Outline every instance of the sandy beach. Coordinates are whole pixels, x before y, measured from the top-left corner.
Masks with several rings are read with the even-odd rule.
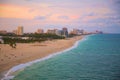
[[[47,41],[39,43],[17,43],[17,45],[16,49],[11,48],[9,45],[5,44],[0,44],[0,80],[4,71],[5,72],[7,71],[14,66],[18,65],[19,64],[24,63],[37,59],[42,58],[51,54],[57,52],[61,51],[70,47],[77,41],[83,38],[83,36],[79,36],[75,37],[66,39],[57,40]]]

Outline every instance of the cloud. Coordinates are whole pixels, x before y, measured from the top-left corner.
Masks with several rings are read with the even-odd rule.
[[[27,11],[31,13],[35,11],[35,9],[30,9],[31,10]]]
[[[120,0],[114,0],[116,4],[119,4],[120,6]]]
[[[24,0],[27,1],[33,1],[31,0]]]
[[[97,15],[93,12],[90,13],[85,16],[93,16]]]
[[[111,0],[112,4],[111,5],[113,10],[119,13],[120,13],[120,0]]]
[[[48,18],[45,16],[35,16],[34,19],[39,20],[44,20]]]
[[[120,25],[119,23],[120,21],[120,16],[118,15],[113,14],[110,14],[106,15],[102,15],[101,17],[97,17],[96,15],[96,18],[92,18],[86,21],[86,23],[95,23],[97,25],[101,24],[105,24],[103,25],[105,26],[109,26],[114,24],[115,25]],[[102,26],[104,26],[102,25],[100,25]]]
[[[0,4],[0,9],[1,9],[0,13],[0,17],[7,18],[22,18],[26,19],[24,18],[31,19],[33,16],[34,15],[36,14],[32,14],[28,12],[29,10],[29,8],[22,6],[24,7],[20,6],[13,5],[5,4]]]
[[[87,26],[90,26],[92,24],[95,24],[91,26],[102,26],[102,27],[106,26],[110,27],[109,26],[114,24],[115,25],[120,25],[120,15],[115,13],[111,13],[101,14],[97,14],[93,12],[89,13],[87,13],[81,16],[80,17],[80,18],[75,20],[74,23],[83,24],[85,25],[90,24]]]
[[[59,19],[63,19],[66,20],[70,18],[67,16],[58,16]]]
[[[118,12],[119,11],[120,13],[120,0],[116,0],[116,5],[115,6]]]

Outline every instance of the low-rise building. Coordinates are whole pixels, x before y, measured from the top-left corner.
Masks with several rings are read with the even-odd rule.
[[[47,32],[49,34],[56,34],[57,29],[53,29],[52,31],[52,29],[48,29]]]
[[[28,40],[26,39],[30,39],[30,37],[21,37],[21,39]]]
[[[5,30],[0,30],[0,34],[7,34],[7,31]]]
[[[1,39],[0,38],[0,43],[4,44],[3,43],[5,42]]]
[[[4,39],[3,41],[2,36],[0,36],[0,43],[4,44],[2,43],[4,43]]]
[[[13,30],[13,33],[16,34],[17,34],[17,30]]]
[[[44,32],[44,30],[42,29],[38,29],[36,32],[36,33],[41,34],[45,33]]]

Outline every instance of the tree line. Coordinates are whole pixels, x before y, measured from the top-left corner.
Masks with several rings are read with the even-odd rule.
[[[16,43],[27,43],[40,42],[48,40],[59,39],[63,39],[66,37],[55,35],[57,34],[43,34],[31,33],[31,34],[17,35],[13,34],[5,35],[6,34],[2,35],[1,35],[4,42],[4,44],[9,44],[12,48],[16,48]],[[23,37],[27,37],[29,39],[23,39]]]

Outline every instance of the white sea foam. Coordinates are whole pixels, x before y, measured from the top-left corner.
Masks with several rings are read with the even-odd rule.
[[[74,45],[71,47],[67,49],[60,52],[54,53],[50,55],[49,55],[46,57],[39,59],[29,62],[22,64],[20,64],[11,68],[4,76],[5,77],[0,80],[10,80],[14,78],[14,75],[10,75],[13,73],[19,70],[25,69],[24,68],[29,66],[33,64],[41,61],[46,60],[55,56],[64,52],[66,52],[77,47],[79,43],[80,42],[81,42],[87,39],[89,37],[87,36],[86,36],[81,40],[76,41]]]

